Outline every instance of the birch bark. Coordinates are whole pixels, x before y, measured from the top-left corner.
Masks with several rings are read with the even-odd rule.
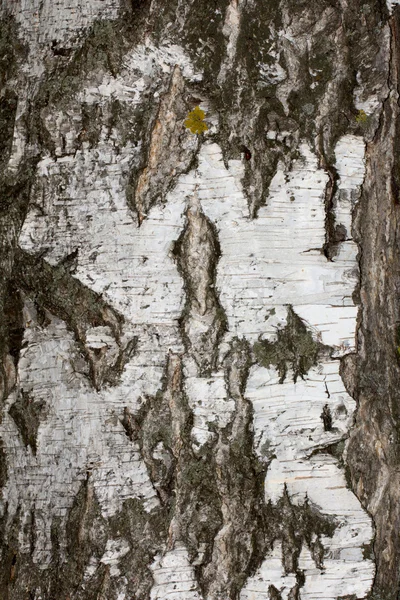
[[[400,9],[397,2],[380,0],[196,0],[68,0],[2,0],[0,36],[0,272],[1,437],[0,458],[0,598],[12,600],[395,600],[400,597],[399,420],[399,272],[398,245],[400,172],[398,123],[399,107]],[[205,112],[206,132],[196,135],[184,123],[197,105]]]

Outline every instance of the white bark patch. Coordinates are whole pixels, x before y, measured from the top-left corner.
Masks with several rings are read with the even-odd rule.
[[[183,225],[184,200],[178,188],[165,207],[155,207],[148,219],[138,228],[126,204],[125,190],[130,147],[126,148],[117,156],[110,143],[105,142],[95,150],[86,149],[75,157],[68,157],[54,161],[46,158],[41,165],[45,201],[43,206],[44,216],[40,217],[34,212],[28,214],[20,240],[21,247],[29,251],[36,251],[47,248],[46,260],[54,265],[75,249],[79,249],[76,277],[96,292],[103,294],[105,299],[125,316],[131,323],[152,325],[161,323],[171,326],[181,314],[182,282],[170,253],[172,241],[178,237]]]
[[[361,137],[352,135],[346,135],[339,140],[335,148],[336,162],[336,168],[339,176],[338,187],[334,202],[335,224],[344,226],[346,230],[346,238],[340,245],[338,256],[334,258],[334,262],[348,263],[349,271],[344,276],[351,275],[353,283],[357,267],[356,259],[358,249],[351,236],[352,224],[352,213],[355,205],[359,199],[360,189],[364,179],[365,171],[365,143]],[[319,306],[317,312],[313,305],[300,306],[295,302],[294,311],[312,326],[317,328],[321,335],[321,341],[325,344],[335,347],[335,358],[355,349],[354,345],[356,322],[358,308],[354,306]],[[349,269],[353,266],[353,272]]]
[[[247,387],[247,393],[254,406],[254,422],[257,454],[265,461],[275,456],[268,468],[265,484],[265,499],[275,504],[283,495],[285,486],[293,504],[303,505],[307,500],[324,514],[334,517],[338,525],[332,538],[323,537],[324,555],[324,570],[317,569],[314,562],[308,568],[309,579],[300,596],[311,600],[334,599],[339,595],[356,594],[356,598],[363,598],[372,584],[374,573],[374,565],[372,561],[363,558],[362,547],[370,543],[373,534],[370,518],[363,510],[356,497],[346,486],[345,478],[336,461],[332,456],[325,454],[310,455],[315,449],[323,448],[344,437],[351,426],[355,403],[346,392],[338,373],[338,361],[330,361],[311,371],[305,381],[291,382],[290,377],[280,386],[275,371],[257,367],[252,368]],[[324,431],[321,415],[325,405],[330,408],[332,416],[332,431]],[[250,581],[245,589],[249,589]]]
[[[304,571],[305,577],[305,584],[301,591],[301,600],[319,600],[322,598],[329,600],[335,600],[339,597],[355,594],[357,598],[365,598],[371,587],[371,571],[373,567],[370,560],[359,561],[355,570],[353,562],[346,560],[337,560],[325,559],[324,563],[326,570],[322,573],[317,569],[308,549],[303,547],[299,562],[299,568]],[[354,590],[356,584],[357,591]]]
[[[19,371],[20,387],[31,395],[34,402],[43,400],[46,405],[46,415],[39,429],[36,457],[23,444],[18,430],[8,411],[3,415],[2,436],[9,455],[8,479],[2,495],[8,503],[8,513],[11,518],[20,505],[23,518],[34,508],[37,515],[36,532],[37,538],[33,559],[42,568],[48,566],[51,556],[51,524],[54,517],[65,519],[81,483],[89,473],[104,517],[108,517],[119,511],[127,498],[141,498],[147,511],[158,505],[158,500],[137,446],[128,440],[118,417],[126,403],[126,389],[122,384],[117,404],[116,391],[96,393],[92,390],[85,378],[76,371],[81,368],[78,350],[72,336],[62,321],[53,318],[48,326],[42,329],[36,324],[33,310],[31,310],[30,326],[25,335],[25,340],[28,344],[21,354]],[[21,539],[22,550],[29,550],[29,531],[26,539]],[[15,400],[13,396],[8,399],[8,407]]]
[[[178,545],[172,550],[167,551],[164,556],[156,558],[150,568],[153,571],[154,583],[150,596],[151,600],[201,600],[201,596],[198,590],[197,583],[194,571],[194,567],[190,564],[187,550],[182,546]]]
[[[361,546],[370,542],[372,533],[372,528],[368,517],[361,507],[356,497],[346,486],[345,478],[339,469],[335,458],[327,454],[314,455],[308,460],[291,461],[283,459],[278,450],[276,459],[272,461],[267,474],[265,485],[266,498],[274,504],[282,494],[285,483],[292,502],[298,505],[303,505],[307,498],[310,503],[320,508],[326,515],[330,515],[340,522],[332,538],[325,537],[323,541],[325,548],[325,557],[334,560],[341,560],[357,563],[363,560]],[[371,561],[367,561],[368,569],[371,570]],[[358,565],[354,563],[354,572],[356,572]]]
[[[201,72],[196,71],[189,57],[185,51],[181,46],[174,44],[162,44],[156,47],[151,40],[151,38],[147,38],[145,45],[138,45],[124,61],[124,63],[127,69],[138,69],[145,73],[149,74],[154,71],[154,64],[165,73],[171,73],[175,65],[179,65],[181,71],[184,78],[193,81],[200,81],[203,76]]]
[[[392,14],[393,10],[396,5],[400,4],[400,0],[386,0],[387,7],[389,11],[390,14]]]
[[[274,455],[286,462],[308,457],[317,448],[323,448],[338,441],[344,437],[352,424],[355,402],[347,393],[340,378],[338,361],[328,361],[309,371],[306,380],[299,379],[294,383],[290,371],[283,383],[279,384],[279,375],[275,369],[255,366],[251,369],[247,385],[246,395],[252,402],[254,409],[254,425],[256,450],[260,458],[268,460]],[[324,425],[321,416],[324,406],[328,406],[332,416],[332,429],[324,432]],[[280,488],[271,492],[270,498],[275,500],[280,497],[284,484]]]
[[[273,548],[263,562],[261,566],[254,576],[248,579],[246,586],[242,591],[240,595],[240,600],[270,600],[270,595],[267,588],[271,585],[274,585],[280,593],[283,600],[288,600],[288,596],[290,592],[296,585],[296,578],[294,574],[285,575],[282,563],[282,546],[280,542],[275,542]]]
[[[146,45],[141,44],[137,46],[124,57],[120,73],[115,77],[108,73],[104,74],[102,80],[96,85],[90,84],[85,86],[79,94],[79,100],[92,103],[113,98],[126,102],[137,104],[144,100],[140,96],[149,86],[149,78],[157,79],[163,74],[171,74],[175,65],[179,65],[182,75],[185,79],[193,82],[202,80],[202,72],[196,72],[189,58],[181,46],[172,44],[156,47],[148,37]],[[155,92],[155,97],[159,97],[159,92]]]
[[[210,426],[219,429],[225,427],[230,421],[235,409],[235,403],[233,399],[228,400],[223,372],[219,372],[210,378],[189,377],[185,379],[185,390],[187,394],[190,407],[194,415],[194,425],[192,431],[192,435],[196,443],[200,446],[216,437],[216,435],[210,431]]]
[[[358,598],[363,598],[370,588],[370,561],[364,561],[365,571],[358,570],[357,575],[355,575],[352,564],[342,560],[332,561],[328,559],[325,562],[327,567],[323,574],[316,567],[310,552],[307,547],[303,546],[299,559],[299,569],[305,573],[305,585],[301,588],[300,595],[301,600],[319,600],[323,599],[336,600],[339,596],[354,595],[354,577],[357,576],[357,580],[361,595],[357,595]],[[281,594],[283,600],[288,600],[290,591],[295,588],[296,580],[292,574],[285,575],[282,566],[282,549],[280,543],[275,543],[274,547],[254,576],[248,580],[246,587],[240,595],[240,600],[269,600],[268,587],[273,584]]]
[[[291,171],[286,173],[281,166],[271,184],[268,205],[260,210],[257,220],[247,219],[247,203],[237,181],[241,164],[231,160],[229,172],[225,168],[219,148],[214,143],[203,147],[200,155],[197,184],[203,210],[217,225],[222,252],[218,266],[217,287],[220,291],[220,299],[228,318],[230,336],[245,336],[253,342],[261,335],[272,335],[277,322],[281,321],[286,310],[281,309],[290,303],[297,308],[312,306],[316,317],[315,328],[322,334],[329,322],[331,329],[339,326],[341,333],[340,344],[349,349],[353,348],[356,312],[352,299],[352,293],[357,282],[356,263],[357,248],[353,243],[345,253],[340,252],[334,263],[329,263],[321,252],[325,239],[325,212],[323,198],[327,181],[327,174],[318,167],[316,158],[306,146],[302,146],[303,159],[296,161]],[[322,312],[322,323],[317,322],[320,308]]]
[[[110,571],[111,578],[119,575],[120,571],[118,568],[118,564],[121,558],[125,556],[130,550],[130,547],[127,541],[123,539],[108,539],[105,551],[100,561],[102,563],[111,566]]]
[[[345,136],[337,145],[337,168],[340,178],[335,206],[337,223],[346,226],[347,238],[340,244],[338,255],[330,263],[321,252],[325,241],[325,218],[324,195],[328,177],[318,166],[316,158],[305,144],[301,148],[302,156],[288,173],[281,166],[271,184],[268,204],[260,210],[258,219],[250,221],[247,216],[247,204],[238,182],[241,172],[240,163],[231,160],[228,171],[224,166],[220,149],[214,144],[205,144],[200,152],[198,170],[186,178],[188,187],[196,189],[204,212],[217,226],[222,254],[217,270],[217,286],[229,323],[229,332],[225,341],[234,336],[245,336],[251,343],[261,337],[274,341],[277,325],[286,323],[286,305],[291,304],[297,314],[307,320],[315,337],[334,348],[335,357],[353,350],[357,311],[351,296],[357,283],[357,246],[351,239],[351,216],[364,175],[364,142],[355,136]],[[275,455],[266,478],[266,501],[278,502],[286,483],[291,501],[303,504],[307,496],[324,515],[336,515],[338,526],[333,538],[324,538],[325,560],[324,570],[308,572],[305,590],[308,598],[330,599],[340,595],[343,589],[361,599],[372,585],[374,570],[373,562],[363,559],[361,547],[372,539],[371,521],[355,497],[346,487],[343,475],[335,459],[325,454],[310,458],[312,453],[346,437],[352,422],[355,404],[345,390],[339,374],[339,362],[325,358],[323,363],[310,371],[305,379],[293,383],[290,372],[282,385],[275,370],[253,367],[245,393],[253,403],[256,450],[267,462]],[[332,416],[332,426],[325,431],[322,415],[325,406]],[[245,595],[254,592],[254,581],[250,579],[243,591],[243,598],[257,597]],[[271,571],[268,561],[260,570],[258,578]],[[269,574],[263,583],[265,593],[272,582]],[[319,582],[326,579],[330,583],[323,590]]]
[[[31,46],[46,44],[53,41],[62,42],[64,47],[70,47],[74,42],[72,38],[88,27],[97,19],[117,19],[120,4],[119,0],[59,0],[55,2],[51,0],[28,0],[22,3],[11,0],[5,0],[2,4],[2,11],[12,13],[20,25],[24,37]]]

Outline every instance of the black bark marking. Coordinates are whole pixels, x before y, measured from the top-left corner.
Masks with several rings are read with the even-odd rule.
[[[217,487],[216,465],[212,444],[205,445],[200,452],[194,453],[191,435],[193,423],[193,416],[183,389],[183,379],[181,358],[170,353],[167,370],[167,384],[165,396],[168,401],[171,413],[172,432],[171,441],[171,450],[176,462],[174,492],[175,503],[174,510],[174,519],[178,524],[179,537],[188,550],[191,561],[199,557],[199,549],[203,543],[205,548],[203,559],[203,564],[207,563],[210,559],[215,536],[222,523],[221,504],[220,494],[216,493]],[[197,573],[202,570],[202,565],[196,568]]]
[[[126,576],[128,580],[127,594],[128,598],[148,599],[153,582],[153,575],[149,567],[154,559],[155,555],[163,552],[168,542],[168,529],[170,514],[168,507],[157,508],[148,513],[144,508],[141,502],[135,499],[131,499],[124,502],[122,511],[109,520],[110,537],[122,537],[128,542],[130,550],[119,562],[119,568]]]
[[[325,159],[323,159],[323,165],[328,175],[329,179],[326,185],[325,192],[325,243],[323,247],[324,256],[330,261],[337,255],[339,248],[339,243],[343,240],[340,234],[341,230],[337,231],[337,227],[335,223],[334,201],[338,190],[338,186],[339,176],[335,167],[326,165]]]
[[[269,504],[266,510],[269,523],[269,531],[270,539],[280,539],[282,543],[282,562],[286,574],[291,573],[302,575],[298,564],[301,551],[304,544],[309,548],[316,566],[319,570],[323,568],[323,547],[321,541],[321,535],[332,537],[337,526],[335,519],[320,512],[318,508],[310,504],[307,499],[303,505],[294,505],[291,501],[285,486],[285,493],[275,506]]]
[[[10,355],[12,356],[15,366],[18,365],[22,342],[25,329],[23,319],[23,301],[21,297],[21,294],[13,281],[10,281],[7,287],[4,303],[5,337],[7,348]]]
[[[126,406],[123,418],[121,422],[129,439],[133,442],[137,442],[148,471],[149,476],[153,484],[162,505],[169,505],[173,492],[176,462],[171,449],[172,445],[172,426],[170,409],[166,398],[165,391],[160,391],[156,396],[145,398],[139,411],[134,416]],[[153,455],[158,449],[157,458]]]
[[[110,327],[117,338],[124,318],[113,309],[97,294],[85,286],[77,279],[71,276],[68,269],[62,265],[52,266],[39,256],[32,255],[18,248],[15,258],[14,280],[30,296],[53,314],[68,323],[73,331],[81,337],[88,326],[95,326],[106,325]]]
[[[223,430],[218,431],[218,439],[215,445],[215,459],[216,487],[224,508],[222,525],[214,540],[214,548],[219,542],[225,550],[226,555],[222,560],[218,548],[212,553],[210,561],[199,570],[199,578],[204,596],[212,598],[239,598],[240,592],[248,577],[257,569],[265,554],[268,524],[265,519],[264,482],[267,467],[254,454],[254,432],[252,426],[252,405],[244,396],[246,384],[251,363],[249,345],[243,340],[234,339],[224,362],[224,367],[228,396],[234,399],[236,407],[231,423]]]
[[[323,422],[324,427],[324,431],[332,431],[332,416],[331,411],[328,405],[327,404],[323,407],[323,411],[321,415],[321,418]]]
[[[83,141],[88,141],[90,149],[98,145],[100,139],[103,120],[102,107],[98,104],[92,104],[82,103],[81,108],[82,127],[77,147],[81,147]]]
[[[40,423],[45,413],[46,405],[44,401],[35,401],[28,392],[26,393],[22,388],[17,399],[10,407],[9,412],[18,428],[25,446],[30,446],[34,455],[36,455],[37,449],[37,435],[40,425]]]
[[[2,440],[0,440],[0,492],[5,485],[7,480],[7,475],[8,471],[7,466],[7,462],[6,453],[4,449],[4,445]],[[1,527],[0,529],[0,535],[1,533]]]
[[[4,167],[7,163],[11,152],[14,130],[15,119],[18,101],[18,98],[16,93],[10,90],[6,90],[5,95],[0,98],[0,169]]]
[[[191,561],[199,557],[200,546],[203,546],[204,554],[201,565],[196,567],[196,572],[200,576],[204,567],[211,559],[213,541],[218,530],[222,526],[221,501],[218,491],[215,460],[212,444],[205,445],[199,453],[194,453],[191,435],[193,416],[183,389],[183,379],[181,361],[179,357],[170,353],[167,362],[163,387],[155,397],[149,397],[139,412],[134,418],[125,414],[124,418],[126,430],[130,436],[133,429],[137,432],[139,446],[153,484],[158,493],[165,515],[167,528],[170,521],[175,522],[174,531],[179,533],[169,543],[183,542],[189,553]],[[157,448],[157,457],[153,454]]]

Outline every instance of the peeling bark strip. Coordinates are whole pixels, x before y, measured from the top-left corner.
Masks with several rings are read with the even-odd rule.
[[[67,3],[3,0],[0,11],[0,597],[9,600],[397,600],[400,593],[399,494],[399,254],[398,250],[400,6],[398,0],[215,0],[71,0]],[[194,107],[208,122],[192,132],[185,124]]]

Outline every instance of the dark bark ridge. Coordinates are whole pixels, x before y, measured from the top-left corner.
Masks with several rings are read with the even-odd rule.
[[[350,357],[345,365],[344,378],[359,404],[355,426],[351,433],[347,454],[353,488],[365,507],[373,517],[376,529],[374,548],[377,564],[377,571],[372,596],[373,600],[397,600],[400,587],[400,575],[398,569],[400,550],[398,531],[400,517],[398,496],[399,484],[398,474],[399,454],[399,364],[397,334],[399,318],[398,296],[399,292],[399,269],[398,246],[399,225],[397,189],[392,182],[398,169],[399,83],[399,8],[395,7],[390,23],[391,31],[391,51],[388,95],[384,103],[379,127],[374,138],[367,146],[367,172],[361,200],[356,215],[355,232],[360,248],[361,288],[361,319],[358,333],[360,353],[355,357]]]
[[[204,214],[198,199],[194,196],[186,213],[186,226],[181,235],[174,245],[173,253],[177,258],[178,267],[185,283],[186,297],[186,302],[180,322],[183,338],[188,354],[193,357],[201,375],[208,376],[217,364],[219,343],[226,329],[226,317],[219,301],[216,285],[216,275],[217,263],[221,253],[216,228]],[[200,334],[193,332],[193,322],[200,323]]]

